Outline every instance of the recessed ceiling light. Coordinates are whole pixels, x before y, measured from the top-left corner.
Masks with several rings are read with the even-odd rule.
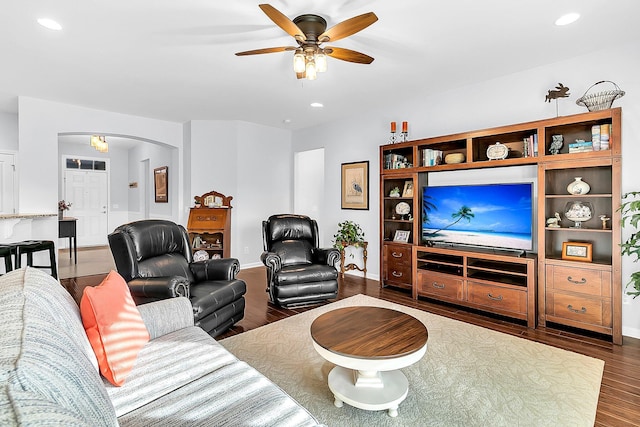
[[[323,104],[318,102],[314,102],[310,104],[311,107],[318,108],[322,108],[323,106]]]
[[[562,16],[555,21],[555,25],[562,26],[570,24],[576,21],[580,18],[580,14],[576,13],[569,13]]]
[[[57,22],[51,19],[47,18],[41,18],[36,21],[40,24],[40,25],[44,27],[52,30],[59,31],[62,29],[62,26]]]

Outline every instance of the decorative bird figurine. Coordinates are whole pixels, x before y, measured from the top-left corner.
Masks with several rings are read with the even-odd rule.
[[[561,135],[552,135],[552,142],[549,149],[550,153],[553,155],[559,154],[561,147],[562,149],[563,143],[563,136]]]

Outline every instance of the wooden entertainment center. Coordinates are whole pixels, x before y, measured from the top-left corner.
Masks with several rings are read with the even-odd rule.
[[[620,250],[621,234],[619,206],[621,199],[621,108],[605,110],[380,146],[380,196],[381,284],[411,290],[413,298],[423,297],[456,304],[521,320],[531,327],[557,324],[608,335],[615,344],[622,344],[621,311],[622,298],[621,255]],[[534,213],[534,246],[538,252],[521,255],[515,252],[463,246],[427,246],[422,238],[422,190],[438,172],[521,166],[536,166],[537,209]],[[609,132],[609,147],[596,151],[578,151],[568,146],[578,140],[592,142],[592,133],[599,129]],[[590,207],[591,217],[577,226],[565,217],[565,208],[577,202]],[[578,177],[591,186],[587,193],[569,192],[568,187]],[[555,135],[562,135],[563,144],[560,149],[553,141]],[[554,224],[555,212],[560,213],[559,227]],[[411,187],[411,192],[401,191]]]

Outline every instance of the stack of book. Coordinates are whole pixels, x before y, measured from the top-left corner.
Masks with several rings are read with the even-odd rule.
[[[589,152],[593,151],[593,142],[591,141],[577,140],[573,143],[569,143],[569,153]]]
[[[422,154],[423,166],[434,166],[438,165],[442,163],[442,159],[443,151],[439,150],[427,149],[423,149]]]
[[[398,169],[402,168],[409,167],[409,163],[407,158],[402,155],[393,153],[385,155],[385,160],[384,169]]]
[[[523,139],[523,157],[531,157],[538,156],[538,139],[537,134],[533,134],[528,137]]]

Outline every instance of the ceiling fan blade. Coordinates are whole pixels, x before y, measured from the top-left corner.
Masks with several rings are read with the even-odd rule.
[[[334,47],[328,47],[324,49],[325,53],[331,57],[345,61],[357,63],[368,64],[372,63],[374,60],[374,58],[360,52],[354,51],[349,49]]]
[[[343,21],[330,28],[318,37],[318,39],[321,43],[331,41],[339,40],[354,34],[364,29],[378,20],[377,16],[372,11]]]
[[[272,53],[280,52],[296,50],[298,48],[294,47],[274,47],[272,48],[266,48],[247,51],[239,52],[235,53],[236,56],[241,56]]]
[[[264,13],[277,25],[290,35],[294,37],[297,40],[301,41],[305,41],[306,37],[303,32],[295,23],[282,13],[272,6],[268,4],[260,4],[259,6]]]

